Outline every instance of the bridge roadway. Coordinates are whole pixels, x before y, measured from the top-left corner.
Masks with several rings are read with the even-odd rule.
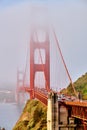
[[[87,120],[87,102],[85,101],[75,100],[73,101],[69,99],[68,101],[66,100],[67,96],[64,101],[63,99],[62,101],[62,99],[58,101],[62,104],[64,104],[64,106],[65,106],[71,110],[71,116],[75,118],[77,118],[83,120],[86,124]],[[43,89],[40,89],[36,88],[34,92],[35,95],[34,96],[46,105],[47,105],[48,96],[48,92],[45,90],[44,92]]]
[[[25,92],[30,93],[32,91],[33,91],[33,97],[39,100],[46,105],[47,105],[48,95],[47,97],[48,93],[47,90],[43,88],[39,89],[41,88],[35,87],[34,90],[31,90],[28,85],[28,87],[26,87],[20,86],[22,87],[18,87],[17,92],[17,93],[21,92]]]
[[[76,118],[83,120],[86,124],[87,120],[87,102],[85,101],[84,101],[80,100],[82,101],[76,100],[73,101],[69,99],[67,102],[66,98],[67,100],[67,96],[64,101],[64,98],[62,101],[62,99],[58,101],[65,106],[65,107],[70,109],[71,113],[71,116],[75,118]],[[35,98],[39,100],[46,105],[47,105],[48,99],[48,93],[46,89],[42,88],[41,89],[37,87],[35,87],[33,91],[32,89]],[[22,91],[29,92],[32,90],[28,87],[20,87],[18,91],[20,91],[21,90]]]
[[[75,119],[78,119],[77,123],[78,125],[79,121],[83,124],[83,128],[81,125],[82,128],[81,128],[77,126],[77,129],[81,130],[85,129],[83,130],[87,130],[87,103],[86,101],[82,101],[81,99],[81,101],[77,99],[73,101],[72,102],[72,98],[70,101],[70,97],[69,100],[67,100],[68,98],[66,95],[65,100],[64,99],[58,100],[58,105],[59,103],[58,107],[59,115],[59,121],[62,117],[61,112],[63,112],[63,118],[66,114],[64,116],[64,112],[65,110],[64,110],[66,107],[66,111],[65,113],[69,114],[66,116],[69,117],[70,120],[70,116],[71,117]],[[40,100],[40,101],[46,105],[47,105],[48,101],[48,92],[45,90],[44,92],[42,88],[41,90],[37,88],[36,88],[34,92],[35,96],[34,94],[35,98],[36,98]],[[59,124],[59,126],[60,128],[65,127],[70,127],[70,125],[63,125]],[[72,124],[71,122],[71,125],[73,128],[76,127],[76,124]],[[61,110],[62,107],[60,106],[64,106],[64,109]]]

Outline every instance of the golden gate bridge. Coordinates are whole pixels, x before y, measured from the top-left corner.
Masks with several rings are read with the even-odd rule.
[[[28,53],[29,54],[30,52],[30,58],[28,55],[28,62],[26,59],[26,66],[25,71],[24,73],[20,71],[17,72],[17,99],[18,101],[20,97],[19,97],[21,92],[26,92],[30,94],[30,99],[37,99],[44,103],[46,105],[47,105],[48,95],[48,93],[53,91],[57,93],[58,93],[59,90],[57,88],[63,87],[67,87],[67,85],[71,84],[73,88],[75,95],[77,94],[74,87],[70,76],[64,60],[57,38],[55,31],[53,29],[51,35],[49,35],[49,30],[48,30],[45,28],[40,28],[39,32],[40,31],[44,32],[45,36],[43,41],[39,40],[39,35],[38,28],[34,28],[31,30],[30,41],[30,49]],[[83,122],[85,122],[84,123],[86,127],[87,117],[87,103],[85,102],[69,101],[65,101],[62,103],[66,105],[66,107],[71,107],[71,116],[78,118]],[[52,36],[53,35],[55,41],[53,43]],[[58,61],[59,63],[61,65],[58,65]],[[50,42],[50,38],[51,36],[51,40]],[[27,81],[27,77],[29,78]],[[30,64],[30,65],[28,64],[29,62]],[[52,50],[53,49],[55,50]],[[20,76],[21,75],[23,76]],[[30,59],[30,61],[29,60]]]
[[[46,26],[39,26],[33,25],[33,27],[31,27],[30,32],[29,39],[30,39],[28,48],[26,60],[25,71],[23,72],[18,70],[17,73],[17,90],[16,88],[17,101],[21,100],[20,99],[20,93],[27,93],[30,95],[30,99],[37,99],[39,100],[46,105],[47,105],[48,97],[48,93],[53,92],[58,93],[60,89],[66,88],[70,83],[72,87],[75,95],[76,97],[77,95],[77,93],[73,85],[72,80],[69,73],[63,57],[62,52],[60,48],[57,36],[55,31],[54,28],[49,28]],[[83,102],[75,101],[68,101],[65,100],[59,104],[63,104],[68,110],[70,116],[80,120],[80,121],[83,125],[84,130],[86,130],[87,126],[87,103],[82,101]]]

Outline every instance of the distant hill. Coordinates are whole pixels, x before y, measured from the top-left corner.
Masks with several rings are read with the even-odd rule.
[[[86,100],[87,100],[87,73],[86,73],[79,78],[73,83],[75,89],[78,94],[79,91],[82,95],[82,98]],[[74,95],[73,88],[71,87],[71,83],[67,88],[62,90],[61,93],[67,94],[70,95]]]

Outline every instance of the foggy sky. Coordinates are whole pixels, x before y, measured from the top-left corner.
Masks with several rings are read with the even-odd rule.
[[[47,14],[49,24],[54,26],[60,45],[66,64],[71,76],[72,80],[75,81],[75,80],[86,72],[87,72],[87,57],[86,59],[87,53],[87,3],[85,0],[81,0],[73,1],[71,2],[67,0],[65,1],[53,1],[51,0],[51,3],[49,0],[44,2],[43,1],[29,2],[31,1],[21,2],[13,4],[3,5],[5,4],[0,5],[0,86],[4,83],[9,83],[16,84],[16,80],[17,68],[19,68],[22,70],[24,70],[26,58],[26,51],[28,46],[29,40],[29,30],[31,22],[32,22],[30,18],[31,18],[32,14],[33,14],[31,10],[32,6],[36,6],[37,5],[42,6],[42,5],[46,7],[47,9]]]

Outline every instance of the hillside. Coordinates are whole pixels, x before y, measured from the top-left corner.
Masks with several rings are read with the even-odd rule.
[[[28,100],[19,119],[15,126],[14,126],[13,130],[47,130],[46,122],[47,120],[47,112],[46,114],[47,110],[47,107],[43,104],[40,102],[36,100]]]
[[[80,92],[82,94],[82,98],[86,100],[87,100],[87,73],[86,73],[83,75],[74,82],[73,84],[77,93]],[[70,95],[74,95],[73,89],[72,88],[70,84],[67,88],[62,90],[61,93],[67,94]]]

